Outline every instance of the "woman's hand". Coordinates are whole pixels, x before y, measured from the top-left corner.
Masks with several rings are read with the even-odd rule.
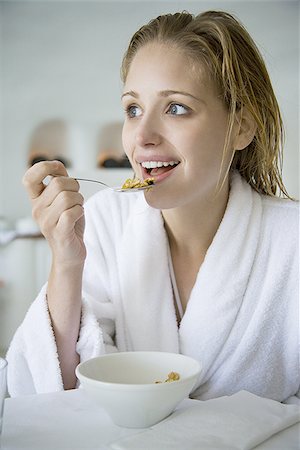
[[[79,185],[77,181],[69,177],[64,165],[58,161],[44,161],[35,164],[26,172],[23,178],[23,183],[29,195],[32,205],[32,214],[49,244],[51,249],[54,263],[60,267],[65,265],[69,267],[83,264],[86,256],[86,249],[83,241],[84,221],[83,197],[79,192]],[[48,185],[43,184],[43,180],[48,176],[53,176]]]

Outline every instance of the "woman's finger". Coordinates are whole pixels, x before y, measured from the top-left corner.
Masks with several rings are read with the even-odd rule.
[[[83,206],[77,205],[76,205],[71,208],[67,210],[66,210],[60,215],[59,220],[57,224],[57,228],[62,232],[66,232],[65,233],[73,227],[74,228],[76,224],[84,215],[84,210]]]
[[[79,188],[79,183],[73,178],[61,176],[56,176],[58,177],[53,177],[49,183],[44,189],[40,195],[40,196],[34,199],[35,208],[44,208],[50,206],[54,201],[57,196],[62,192],[78,192]]]
[[[29,195],[32,200],[37,198],[44,191],[45,187],[43,181],[46,177],[50,175],[55,176],[68,176],[67,172],[64,165],[59,161],[44,161],[37,163],[28,169],[23,178],[23,183]]]
[[[41,230],[45,236],[51,234],[54,230],[61,216],[65,211],[70,209],[77,205],[82,207],[84,200],[83,196],[79,192],[67,191],[61,191],[56,197],[52,203],[47,207],[43,207],[41,208],[38,204],[39,198],[34,202],[32,215],[39,224],[41,229]]]

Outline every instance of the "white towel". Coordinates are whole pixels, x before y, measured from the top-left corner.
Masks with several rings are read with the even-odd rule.
[[[275,434],[300,421],[300,407],[293,405],[284,405],[275,401],[259,397],[245,391],[241,391],[230,397],[226,397],[205,401],[195,401],[195,405],[181,411],[176,411],[168,418],[156,425],[135,435],[124,438],[112,444],[109,449],[118,450],[197,450],[201,449],[206,450],[212,449],[217,450],[247,450],[252,449]]]

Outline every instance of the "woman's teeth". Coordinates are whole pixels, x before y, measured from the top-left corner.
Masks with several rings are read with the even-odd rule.
[[[143,168],[150,169],[164,167],[172,166],[180,164],[179,163],[179,161],[170,161],[166,162],[158,161],[145,161],[141,163],[141,164]]]

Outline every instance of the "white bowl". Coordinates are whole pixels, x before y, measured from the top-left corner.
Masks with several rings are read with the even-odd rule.
[[[94,358],[81,363],[76,367],[76,374],[84,390],[105,409],[112,419],[114,423],[120,426],[132,428],[141,428],[148,427],[162,420],[172,413],[181,400],[187,397],[195,385],[201,370],[200,364],[192,358],[180,354],[160,352],[142,351],[140,352],[126,352],[114,353]],[[180,376],[179,381],[165,382],[170,372],[177,372]],[[156,381],[163,381],[157,384]]]

